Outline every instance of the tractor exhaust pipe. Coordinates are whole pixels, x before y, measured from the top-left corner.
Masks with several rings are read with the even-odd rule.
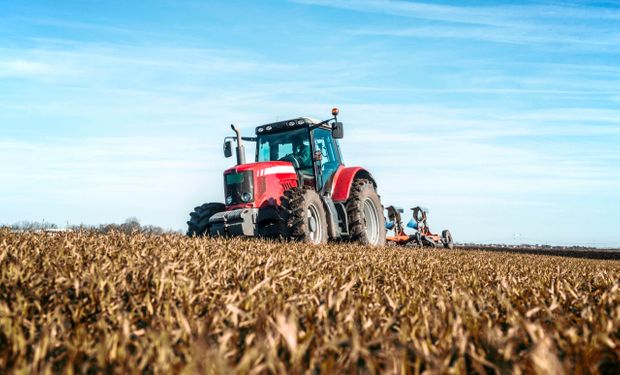
[[[242,143],[242,138],[239,130],[232,124],[231,125],[232,130],[236,133],[236,137],[237,145],[236,149],[237,165],[245,164],[245,151],[244,147]]]

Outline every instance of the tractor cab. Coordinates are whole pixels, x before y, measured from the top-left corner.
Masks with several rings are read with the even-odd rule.
[[[282,161],[289,162],[293,165],[298,176],[298,186],[309,186],[321,192],[331,177],[343,163],[337,139],[342,138],[342,123],[329,124],[308,118],[298,118],[290,120],[263,125],[256,128],[256,162]]]

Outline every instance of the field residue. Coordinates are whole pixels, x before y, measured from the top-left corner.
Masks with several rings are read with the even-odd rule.
[[[360,372],[395,372],[400,373],[464,371],[486,372],[603,373],[616,371],[620,364],[620,262],[458,250],[376,249],[339,244],[315,247],[296,244],[241,240],[188,239],[178,235],[102,235],[93,233],[23,234],[0,231],[0,372],[100,372],[297,373],[310,370],[325,373]]]

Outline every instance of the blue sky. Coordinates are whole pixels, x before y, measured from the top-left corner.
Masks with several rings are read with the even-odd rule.
[[[339,106],[347,134],[341,145],[348,165],[364,165],[376,176],[384,203],[408,207],[418,204],[431,208],[431,229],[451,228],[456,241],[620,245],[620,4],[610,1],[541,2],[451,1],[423,2],[359,0],[241,1],[104,1],[0,1],[0,223],[42,219],[60,224],[118,222],[135,215],[144,223],[184,230],[189,210],[202,202],[223,200],[221,172],[234,161],[223,157],[220,145],[232,122],[249,134],[256,125],[297,116],[328,117],[331,106]]]

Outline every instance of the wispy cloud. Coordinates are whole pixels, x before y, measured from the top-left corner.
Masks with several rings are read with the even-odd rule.
[[[505,27],[478,27],[434,25],[427,26],[392,28],[362,28],[350,31],[353,35],[370,36],[407,37],[425,39],[445,39],[460,40],[465,39],[501,43],[525,45],[540,44],[551,45],[555,44],[583,46],[587,48],[593,48],[618,50],[620,39],[620,35],[612,32],[604,34],[604,30],[577,30],[567,27],[562,30],[557,30],[555,34],[539,34],[536,26],[515,28]]]
[[[9,60],[0,61],[0,78],[5,77],[48,77],[57,73],[59,71],[53,66],[35,61],[31,61],[18,59],[11,59]]]
[[[620,24],[620,11],[588,6],[560,5],[532,5],[454,6],[402,1],[370,0],[355,1],[345,0],[328,1],[320,0],[294,0],[299,3],[345,9],[354,11],[375,13],[397,17],[429,21],[421,24],[396,27],[367,27],[351,30],[354,35],[453,39],[467,39],[501,43],[555,45],[553,44],[579,45],[591,48],[611,48],[617,51],[620,40],[620,34],[617,30]],[[595,20],[597,23],[578,24],[584,20]],[[565,22],[568,18],[575,21],[569,25]]]
[[[291,0],[297,3],[333,7],[365,12],[389,14],[404,17],[418,18],[468,24],[477,24],[493,26],[519,26],[524,24],[521,20],[552,19],[573,19],[620,20],[620,10],[590,6],[567,5],[543,5],[533,4],[523,5],[461,6],[433,4],[411,1],[385,0]]]

